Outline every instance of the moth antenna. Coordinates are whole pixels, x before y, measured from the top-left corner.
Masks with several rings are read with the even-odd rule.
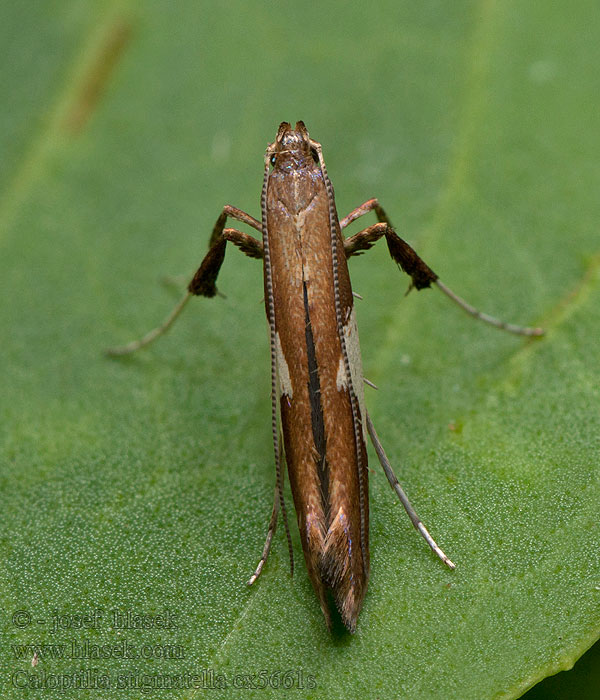
[[[277,369],[275,315],[271,261],[269,244],[267,232],[267,189],[269,177],[269,162],[270,150],[268,147],[265,157],[265,166],[261,200],[262,229],[266,287],[266,300],[270,332],[271,379],[272,433],[275,457],[276,475],[276,485],[289,551],[291,576],[293,576],[294,564],[293,549],[283,491],[283,482],[281,464],[280,438],[278,424],[277,393]],[[280,127],[281,134],[285,122]]]

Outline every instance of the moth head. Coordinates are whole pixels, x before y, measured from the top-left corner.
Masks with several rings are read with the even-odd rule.
[[[293,129],[289,122],[282,122],[279,126],[275,141],[269,145],[267,152],[271,164],[274,168],[278,165],[285,165],[289,167],[289,163],[293,163],[296,167],[308,161],[318,162],[318,156],[314,148],[305,125],[302,121],[298,121]]]

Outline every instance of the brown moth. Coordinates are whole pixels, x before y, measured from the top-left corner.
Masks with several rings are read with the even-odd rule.
[[[510,325],[476,310],[446,287],[405,241],[398,237],[377,199],[370,199],[339,222],[332,186],[328,176],[320,144],[311,139],[303,122],[297,122],[295,128],[283,121],[272,144],[266,150],[260,222],[237,208],[225,206],[213,229],[208,252],[182,299],[164,323],[138,341],[107,351],[114,356],[129,353],[143,347],[167,330],[193,295],[215,296],[215,284],[229,240],[248,256],[263,260],[266,313],[270,332],[272,428],[276,468],[276,485],[272,513],[263,553],[249,584],[257,580],[268,556],[280,509],[284,520],[293,572],[293,554],[283,495],[282,461],[286,461],[306,566],[328,627],[331,627],[331,597],[348,631],[354,632],[367,587],[369,575],[369,514],[366,440],[368,434],[392,488],[396,491],[412,522],[434,552],[450,569],[455,567],[431,537],[397,481],[365,407],[361,358],[347,258],[368,249],[384,235],[392,258],[411,278],[411,288],[422,289],[435,284],[468,313],[497,327],[523,335],[542,335],[543,330]],[[373,210],[379,222],[344,240],[341,232],[349,223]],[[224,227],[228,216],[242,222],[262,233],[262,242],[236,229]]]

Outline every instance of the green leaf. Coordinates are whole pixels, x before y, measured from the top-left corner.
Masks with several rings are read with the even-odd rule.
[[[300,3],[156,3],[59,0],[46,4],[4,3],[0,24],[5,55],[0,123],[0,260],[1,298],[0,487],[3,501],[0,595],[2,642],[0,684],[2,698],[40,698],[59,683],[69,698],[139,698],[153,685],[155,698],[199,698],[222,680],[269,688],[228,688],[232,697],[514,699],[539,680],[569,666],[600,637],[599,308],[600,139],[597,70],[600,57],[598,3],[381,2],[373,6],[324,2],[309,10]],[[384,244],[350,263],[354,288],[364,296],[358,311],[366,376],[381,388],[366,393],[369,409],[396,472],[423,520],[458,568],[446,571],[414,531],[370,453],[372,574],[356,634],[328,633],[302,563],[295,525],[296,574],[290,580],[285,539],[279,530],[262,577],[252,589],[244,585],[262,550],[274,484],[269,419],[269,361],[260,264],[230,249],[218,283],[226,298],[195,300],[170,334],[144,353],[116,361],[103,357],[102,348],[138,337],[165,317],[179,295],[159,283],[162,275],[191,275],[202,258],[214,222],[226,202],[258,216],[263,152],[281,120],[301,120],[322,144],[341,214],[376,195],[404,236],[449,286],[473,304],[506,320],[548,328],[543,340],[524,340],[475,323],[434,290],[403,296],[408,282],[390,262]]]

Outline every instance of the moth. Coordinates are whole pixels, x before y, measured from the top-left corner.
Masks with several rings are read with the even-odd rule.
[[[410,287],[419,290],[435,285],[468,313],[499,328],[523,335],[542,335],[542,329],[507,324],[477,310],[451,291],[394,229],[377,199],[370,199],[339,221],[333,188],[327,173],[321,145],[312,139],[301,120],[294,127],[284,121],[265,153],[260,221],[233,206],[225,206],[213,228],[208,251],[185,294],[163,324],[139,340],[107,351],[112,355],[128,354],[145,346],[168,329],[193,295],[212,297],[217,293],[216,282],[229,241],[246,255],[263,261],[265,306],[270,338],[271,376],[271,423],[276,473],[275,495],[266,539],[260,562],[247,584],[255,583],[268,557],[280,509],[286,530],[292,571],[293,553],[283,493],[283,467],[286,463],[302,546],[309,576],[329,629],[332,621],[332,599],[346,628],[354,633],[367,588],[370,567],[368,481],[366,444],[369,436],[391,486],[397,494],[413,524],[436,555],[452,570],[455,566],[434,541],[399,484],[365,407],[360,347],[347,259],[369,249],[384,236],[392,259],[411,277]],[[346,239],[341,233],[351,222],[372,211],[379,221]],[[261,240],[239,230],[225,227],[228,217],[244,223],[261,234]]]

